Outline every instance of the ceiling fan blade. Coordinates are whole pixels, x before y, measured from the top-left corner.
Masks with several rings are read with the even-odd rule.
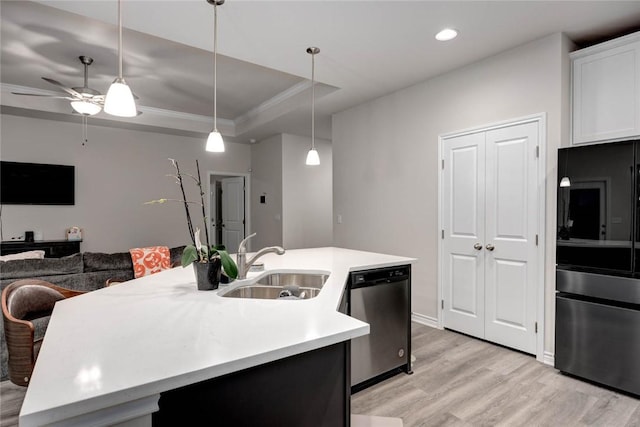
[[[43,77],[41,78],[46,81],[59,87],[66,92],[77,98],[82,98],[82,95],[76,91],[70,88],[65,86],[61,83],[55,80],[49,78]]]
[[[71,100],[74,98],[69,98],[68,96],[64,96],[60,95],[60,96],[55,95],[51,95],[35,94],[29,93],[11,92],[12,94],[17,95],[27,96],[44,97],[58,99],[64,99]]]

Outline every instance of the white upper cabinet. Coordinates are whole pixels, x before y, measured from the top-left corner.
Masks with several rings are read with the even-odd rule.
[[[640,31],[611,41],[573,52],[570,56],[572,63],[572,144],[619,140],[640,135]]]

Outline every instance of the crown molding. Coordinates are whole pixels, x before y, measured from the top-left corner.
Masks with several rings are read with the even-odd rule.
[[[233,119],[217,119],[219,130],[224,136],[235,137],[257,130],[261,126],[266,124],[288,113],[308,104],[308,94],[311,90],[311,84],[310,80],[304,80],[292,86]],[[131,125],[149,126],[161,128],[171,128],[182,131],[208,134],[213,126],[213,117],[209,116],[139,105],[137,109],[144,114],[133,118],[123,118],[106,115],[103,111],[92,117],[119,123],[127,123]],[[53,102],[33,103],[37,98],[15,95],[10,92],[21,92],[42,95],[65,96],[62,92],[48,90],[5,83],[0,83],[1,96],[0,102],[2,106],[11,108],[15,111],[33,110],[48,113],[64,114],[73,115],[70,107],[68,111],[61,111],[61,99],[57,99]],[[338,90],[336,87],[316,82],[316,99]]]

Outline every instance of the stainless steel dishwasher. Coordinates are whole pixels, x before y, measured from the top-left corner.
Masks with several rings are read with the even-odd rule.
[[[349,290],[348,315],[370,324],[370,334],[351,340],[351,378],[352,394],[400,372],[411,373],[410,348],[410,265],[354,272],[349,275]]]

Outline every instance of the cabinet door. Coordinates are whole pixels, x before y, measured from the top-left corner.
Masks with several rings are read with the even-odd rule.
[[[609,140],[640,135],[640,41],[582,57],[575,58],[572,65],[573,81],[573,111],[572,138],[574,144]]]
[[[442,265],[444,301],[443,314],[444,326],[464,333],[483,338],[484,334],[484,261],[485,209],[484,193],[485,189],[485,165],[484,132],[456,137],[446,141],[444,147],[444,157],[445,165],[443,185],[443,223],[445,234]]]

